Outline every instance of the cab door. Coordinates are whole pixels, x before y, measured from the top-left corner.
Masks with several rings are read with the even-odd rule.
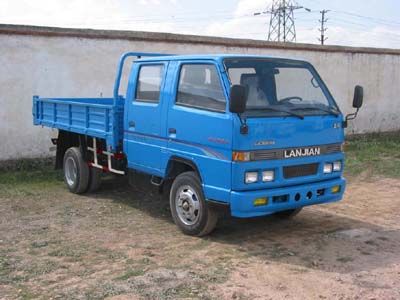
[[[162,104],[165,97],[163,92],[168,65],[168,62],[143,62],[141,63],[135,63],[132,73],[130,83],[131,88],[128,92],[126,101],[130,101],[126,106],[125,119],[124,150],[127,155],[128,167],[136,169],[154,175],[161,175],[161,149],[165,148],[167,143],[164,127],[162,125]]]
[[[171,155],[189,160],[198,168],[202,181],[206,198],[215,200],[228,201],[230,190],[232,135],[232,116],[228,111],[228,93],[218,65],[214,60],[186,60],[185,61],[175,62],[173,75],[174,81],[172,85],[173,89],[169,103],[167,126],[168,144],[168,150]]]

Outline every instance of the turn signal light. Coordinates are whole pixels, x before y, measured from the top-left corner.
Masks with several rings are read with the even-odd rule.
[[[268,198],[259,198],[255,199],[253,203],[255,207],[256,206],[263,206],[268,204]]]
[[[331,188],[331,192],[334,194],[339,193],[341,189],[340,185],[336,185],[338,186],[335,186]]]
[[[238,152],[234,151],[232,154],[232,160],[234,161],[245,162],[250,161],[250,152]]]

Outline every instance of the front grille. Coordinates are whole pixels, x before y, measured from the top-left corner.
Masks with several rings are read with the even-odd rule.
[[[287,151],[306,148],[312,148],[319,147],[320,149],[320,155],[330,154],[335,153],[341,152],[342,148],[341,144],[329,144],[327,145],[313,146],[293,148],[276,149],[266,150],[260,150],[252,151],[250,155],[250,159],[253,161],[266,160],[287,159],[289,159],[284,157],[284,152]]]
[[[254,161],[261,160],[271,160],[280,159],[281,157],[280,153],[277,151],[270,151],[266,150],[268,151],[256,151],[251,153],[251,160],[256,160]]]
[[[283,167],[283,175],[285,179],[288,179],[298,177],[314,175],[317,173],[318,169],[318,163],[314,163],[312,164],[308,164],[292,166]]]
[[[340,144],[333,144],[326,146],[325,154],[328,154],[340,152],[342,151],[342,145]]]

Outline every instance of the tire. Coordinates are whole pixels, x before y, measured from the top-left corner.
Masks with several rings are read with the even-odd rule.
[[[103,171],[101,169],[93,167],[90,167],[89,170],[89,180],[87,192],[92,193],[96,192],[100,188],[102,179],[102,175]]]
[[[89,168],[88,164],[84,160],[81,152],[78,147],[70,147],[65,153],[63,161],[64,180],[70,192],[77,194],[81,194],[87,191],[89,182]]]
[[[185,172],[176,177],[172,185],[170,193],[170,206],[173,219],[175,223],[183,233],[193,236],[205,236],[214,230],[218,220],[218,216],[217,212],[208,206],[203,193],[200,180],[195,172]]]
[[[299,209],[295,209],[287,210],[275,213],[274,216],[275,216],[282,219],[290,219],[296,216],[302,209],[303,208],[297,208]]]

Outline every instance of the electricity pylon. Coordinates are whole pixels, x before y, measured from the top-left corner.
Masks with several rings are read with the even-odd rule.
[[[296,42],[296,32],[294,14],[294,10],[300,9],[311,10],[298,5],[296,1],[290,0],[274,0],[271,7],[270,11],[268,11],[270,14],[270,21],[268,37],[268,41],[285,42]]]

